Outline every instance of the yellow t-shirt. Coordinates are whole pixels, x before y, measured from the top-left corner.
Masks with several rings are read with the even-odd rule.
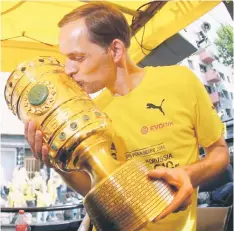
[[[204,87],[200,81],[190,70],[185,67],[177,66],[170,66],[166,67],[149,67],[145,68],[145,76],[140,84],[135,89],[125,96],[114,97],[106,90],[94,100],[101,110],[105,112],[111,118],[115,131],[115,135],[113,139],[116,150],[117,159],[121,161],[129,160],[135,157],[139,157],[144,159],[146,164],[154,169],[158,166],[164,166],[169,168],[173,168],[193,163],[199,159],[199,145],[206,147],[211,145],[221,137],[223,127],[221,122]],[[142,231],[196,231],[196,218],[197,196],[195,190],[192,204],[186,211],[182,211],[178,213],[171,214],[166,218],[156,223],[149,223]]]

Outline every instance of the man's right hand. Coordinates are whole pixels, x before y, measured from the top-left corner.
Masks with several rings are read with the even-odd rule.
[[[25,123],[24,133],[25,137],[28,142],[28,143],[33,154],[36,159],[40,159],[47,167],[53,167],[50,162],[50,160],[48,154],[49,150],[47,145],[43,144],[43,135],[41,131],[37,129],[35,124],[33,121],[29,121]]]
[[[33,121],[29,121],[29,122],[25,124],[25,137],[28,142],[32,152],[33,152],[35,158],[40,159],[47,167],[51,167],[55,168],[55,170],[62,178],[65,183],[83,196],[85,196],[90,189],[91,187],[91,181],[89,175],[85,172],[84,171],[64,172],[54,167],[50,162],[49,155],[48,157],[49,150],[48,146],[45,144],[43,144],[43,135],[41,131],[37,129],[35,124]]]

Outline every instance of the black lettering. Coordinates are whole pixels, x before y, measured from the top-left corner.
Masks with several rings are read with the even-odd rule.
[[[146,162],[152,164],[156,162],[156,160],[154,159],[149,159],[147,160],[146,161]]]
[[[166,167],[169,168],[174,168],[173,162],[169,161],[166,163]]]
[[[155,169],[160,166],[162,166],[160,164],[156,164],[155,166],[154,164],[154,169]]]

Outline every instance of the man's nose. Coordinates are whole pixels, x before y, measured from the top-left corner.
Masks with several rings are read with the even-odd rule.
[[[70,76],[72,76],[72,75],[77,73],[78,71],[78,69],[77,62],[73,61],[74,60],[67,59],[65,65],[65,73]]]

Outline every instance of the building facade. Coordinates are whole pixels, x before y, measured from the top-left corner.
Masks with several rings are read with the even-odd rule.
[[[231,24],[232,22],[231,18],[228,13],[223,3],[221,3],[215,8],[183,30],[181,34],[191,41],[192,44],[197,47],[197,52],[180,62],[180,65],[186,66],[192,70],[198,77],[205,86],[216,109],[223,122],[233,119],[234,115],[234,82],[233,71],[232,66],[226,66],[220,62],[217,52],[217,49],[214,43],[217,37],[217,30],[224,25]],[[227,16],[221,19],[220,15],[224,15]]]
[[[181,31],[180,34],[187,39],[197,48],[196,52],[190,56],[181,61],[178,65],[186,66],[191,69],[204,85],[211,98],[212,102],[225,126],[225,138],[228,145],[230,153],[233,153],[233,129],[234,107],[234,81],[233,64],[230,66],[226,66],[222,64],[218,55],[217,48],[214,42],[217,38],[217,30],[225,25],[233,25],[233,22],[224,4],[220,3],[219,5]]]

